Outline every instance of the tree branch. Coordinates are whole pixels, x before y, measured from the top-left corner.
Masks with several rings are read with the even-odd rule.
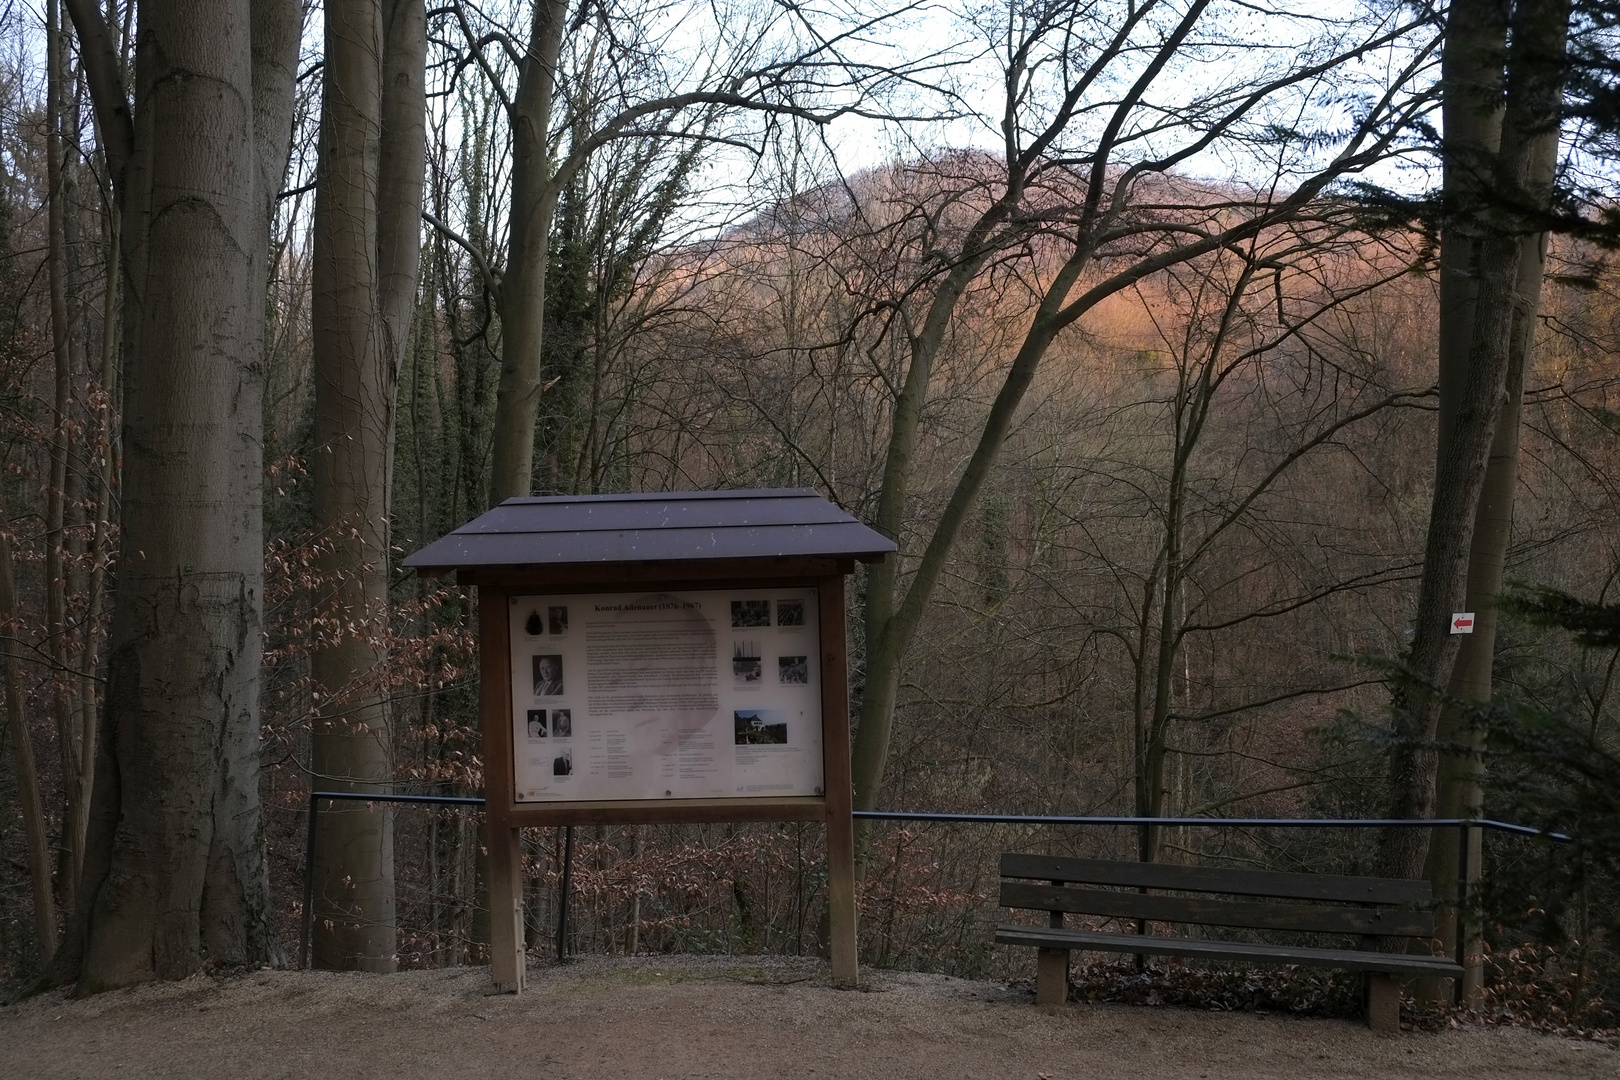
[[[489,263],[483,253],[462,235],[432,212],[425,209],[422,212],[422,219],[435,228],[439,233],[459,246],[473,259],[487,288],[495,301],[495,307],[499,307],[501,298],[502,280],[501,275]]]
[[[63,0],[80,42],[80,53],[97,123],[108,161],[110,177],[115,196],[121,198],[125,181],[125,171],[134,150],[134,131],[132,107],[124,91],[122,68],[110,31],[93,0]]]

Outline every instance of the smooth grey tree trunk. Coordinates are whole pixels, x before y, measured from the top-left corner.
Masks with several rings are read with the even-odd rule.
[[[530,0],[532,13],[515,95],[505,105],[511,132],[512,173],[505,267],[499,276],[490,269],[494,262],[485,251],[476,255],[500,312],[501,362],[492,434],[489,505],[531,493],[534,484],[536,431],[541,395],[547,390],[543,346],[551,234],[561,194],[597,150],[615,137],[634,137],[633,123],[663,112],[675,112],[699,106],[795,113],[810,111],[741,94],[735,83],[645,100],[623,107],[593,130],[577,129],[565,152],[549,145],[552,123],[558,107],[558,64],[569,12],[569,0]],[[575,118],[585,116],[592,107],[586,103]],[[590,96],[590,89],[574,86],[574,91]],[[476,253],[477,247],[455,238]]]
[[[560,193],[550,156],[549,137],[561,45],[569,0],[532,0],[532,18],[527,48],[520,68],[517,92],[507,110],[511,135],[512,173],[505,270],[496,293],[501,325],[501,361],[492,430],[489,505],[494,506],[507,499],[532,493],[534,444],[540,396],[542,392],[544,319],[551,225]],[[477,898],[471,936],[477,949],[491,941],[489,923],[488,819],[482,818],[475,858]]]
[[[52,711],[55,722],[63,795],[62,825],[59,842],[59,878],[64,906],[73,907],[82,865],[89,792],[89,768],[83,757],[85,739],[78,726],[79,714],[73,699],[78,681],[70,678],[71,664],[66,606],[68,586],[64,560],[73,361],[72,318],[67,297],[69,194],[67,151],[63,132],[67,42],[56,0],[47,3],[47,84],[48,270],[54,381],[53,412],[49,475],[46,494],[44,584]]]
[[[1489,188],[1490,174],[1500,143],[1507,40],[1506,10],[1499,5],[1475,0],[1455,0],[1449,13],[1442,69],[1444,141],[1442,145],[1443,186],[1446,197],[1455,207],[1477,210]],[[1478,228],[1475,213],[1459,212],[1442,229],[1440,256],[1439,365],[1440,401],[1437,447],[1450,441],[1455,425],[1456,402],[1467,373],[1477,291],[1474,267]],[[1460,643],[1456,676],[1477,668],[1483,647],[1488,684],[1489,655],[1494,644],[1495,616],[1477,603],[1475,590],[1470,587],[1466,610],[1476,611],[1475,634]],[[1432,839],[1427,871],[1439,897],[1455,894],[1459,848],[1454,830],[1440,830]],[[1455,952],[1456,913],[1448,908],[1439,913],[1439,935],[1450,954]],[[1498,444],[1505,425],[1518,425],[1514,397],[1509,394],[1497,427]],[[1445,996],[1447,980],[1427,980],[1420,989],[1431,1000]],[[1443,797],[1437,811],[1448,817],[1461,808]],[[1480,525],[1491,499],[1484,495],[1475,522],[1477,544]],[[1485,482],[1489,490],[1491,470],[1499,466],[1494,447]],[[1455,761],[1439,765],[1443,775],[1456,769]],[[1454,784],[1451,795],[1461,794]]]
[[[1546,261],[1546,235],[1536,234],[1521,238],[1517,303],[1503,405],[1490,450],[1469,553],[1464,609],[1475,613],[1474,633],[1462,637],[1447,696],[1459,702],[1487,704],[1492,698],[1494,650],[1498,626],[1497,600],[1502,586],[1511,536],[1519,460],[1523,390],[1532,352]],[[1483,735],[1463,709],[1443,706],[1437,733],[1440,754],[1437,766],[1436,817],[1483,817]],[[1428,860],[1427,875],[1438,897],[1456,896],[1463,838],[1456,829],[1436,830]],[[1536,150],[1537,183],[1551,186],[1557,155],[1557,139],[1555,133],[1543,136]],[[1455,908],[1442,908],[1437,937],[1448,954],[1455,953],[1459,930]],[[1482,988],[1483,966],[1467,964],[1462,989],[1464,1000],[1474,1000]],[[1480,830],[1469,830],[1470,866],[1476,876],[1481,869]]]
[[[1388,812],[1392,818],[1433,817],[1439,753],[1436,744],[1443,701],[1436,689],[1450,688],[1463,635],[1450,634],[1451,614],[1466,609],[1470,558],[1490,457],[1506,402],[1512,368],[1521,361],[1524,335],[1535,318],[1521,284],[1522,252],[1539,231],[1533,216],[1551,207],[1551,171],[1544,166],[1549,139],[1556,141],[1569,11],[1567,0],[1523,0],[1514,10],[1503,78],[1489,80],[1484,67],[1496,46],[1482,37],[1476,46],[1478,78],[1505,88],[1499,145],[1487,162],[1469,163],[1469,149],[1456,163],[1473,174],[1459,207],[1468,230],[1465,263],[1452,263],[1466,280],[1457,281],[1450,299],[1471,302],[1466,355],[1443,356],[1441,418],[1433,496],[1410,657],[1411,683],[1397,692],[1394,707],[1397,742],[1392,752]],[[1380,848],[1380,872],[1388,876],[1419,878],[1427,867],[1430,838],[1424,829],[1386,831]],[[1454,7],[1448,27],[1477,27],[1499,17],[1499,9],[1485,1],[1476,9]],[[1470,89],[1459,79],[1460,90],[1477,111],[1493,99]],[[1443,325],[1462,333],[1456,318]]]
[[[509,110],[512,139],[512,189],[506,265],[500,289],[502,358],[493,429],[490,504],[531,493],[536,420],[542,387],[544,310],[551,224],[561,190],[553,177],[548,144],[561,42],[568,9],[567,0],[534,0],[528,47],[520,71],[517,92]]]
[[[312,782],[329,790],[386,792],[392,777],[392,728],[386,678],[389,648],[389,524],[397,383],[415,300],[425,157],[424,98],[425,14],[420,0],[328,0],[321,141],[314,223],[312,318],[315,363],[316,451],[312,465],[321,588],[331,599],[320,611],[326,626],[312,655],[312,675],[321,699],[311,740]],[[396,966],[393,812],[382,804],[348,803],[325,808],[314,860],[313,962],[317,967],[390,971]]]
[[[121,553],[109,653],[109,675],[80,900],[51,974],[87,993],[151,979],[185,977],[205,962],[250,963],[276,960],[259,801],[259,684],[262,590],[262,460],[263,310],[270,215],[287,154],[301,11],[296,0],[146,0],[137,13],[135,103],[125,100],[110,34],[94,2],[67,0],[79,38],[123,224],[126,378]]]
[[[117,377],[120,342],[121,243],[120,218],[116,201],[106,207],[106,235],[108,240],[99,379],[101,393],[96,415],[98,440],[95,495],[91,503],[91,539],[88,552],[90,570],[79,644],[79,688],[78,693],[82,797],[87,811],[94,785],[93,768],[98,755],[96,747],[100,726],[100,705],[96,677],[104,634],[102,618],[107,595],[109,553],[116,504],[117,420]],[[82,875],[82,858],[78,868]]]

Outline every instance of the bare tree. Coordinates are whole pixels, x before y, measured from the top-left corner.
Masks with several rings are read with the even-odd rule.
[[[1040,364],[1055,340],[1105,298],[1169,267],[1236,244],[1303,211],[1331,183],[1381,158],[1427,102],[1414,83],[1434,48],[1423,16],[1378,22],[1311,43],[1274,64],[1231,62],[1232,76],[1189,93],[1176,71],[1214,55],[1220,10],[1205,0],[1183,5],[1152,2],[1100,9],[1089,5],[1013,6],[982,30],[994,46],[1002,95],[999,114],[984,119],[1004,140],[992,174],[976,169],[935,208],[919,203],[914,212],[930,271],[887,304],[887,329],[905,341],[906,367],[897,384],[875,525],[919,554],[876,566],[868,578],[865,615],[866,679],[854,752],[855,805],[871,809],[880,794],[902,664],[959,537]],[[1029,272],[1031,313],[965,465],[936,524],[917,528],[910,514],[909,495],[934,367],[948,345],[958,303],[981,274],[1012,259],[1036,240],[1054,254],[1049,268]],[[1163,177],[1217,146],[1256,147],[1265,141],[1256,125],[1276,136],[1271,110],[1284,99],[1303,110],[1354,62],[1390,48],[1401,54],[1401,65],[1357,114],[1326,159],[1305,163],[1285,139],[1272,184],[1210,204],[1186,202]],[[1233,41],[1231,56],[1248,54],[1252,46]],[[944,177],[954,162],[925,165]]]
[[[651,136],[758,143],[759,133],[715,132],[705,118],[722,112],[770,118],[799,115],[823,124],[850,114],[877,114],[870,101],[935,62],[932,55],[918,57],[899,67],[875,65],[846,56],[846,49],[888,16],[853,17],[823,28],[807,8],[770,3],[720,16],[700,52],[685,55],[689,70],[673,71],[674,23],[664,10],[609,14],[608,9],[581,6],[571,22],[569,0],[534,0],[525,39],[498,27],[481,32],[461,6],[445,9],[459,28],[463,53],[459,66],[477,65],[499,92],[512,144],[511,195],[503,266],[486,251],[475,252],[500,309],[502,363],[493,428],[490,503],[532,492],[537,409],[544,384],[543,333],[551,233],[559,199],[595,154],[611,141]],[[599,100],[559,101],[559,74],[566,29],[570,27],[603,56],[591,60],[608,78],[595,83]],[[515,90],[508,92],[502,69],[515,69]],[[485,55],[500,48],[494,62]]]
[[[1111,405],[1093,409],[1107,433],[1077,440],[1053,487],[1059,542],[1084,554],[1083,565],[1097,568],[1096,583],[1054,587],[1090,635],[1101,635],[1126,657],[1135,814],[1144,817],[1201,813],[1306,785],[1281,753],[1260,756],[1271,783],[1216,785],[1199,795],[1186,780],[1188,758],[1241,757],[1226,737],[1237,718],[1329,699],[1372,679],[1330,664],[1300,662],[1272,676],[1236,674],[1239,641],[1274,634],[1328,638],[1355,619],[1354,601],[1415,577],[1416,564],[1399,550],[1371,558],[1379,514],[1342,512],[1340,470],[1357,468],[1346,444],[1366,443],[1394,409],[1427,403],[1431,388],[1399,385],[1409,374],[1353,332],[1355,323],[1376,318],[1362,301],[1407,276],[1421,253],[1387,247],[1352,226],[1352,207],[1326,205],[1310,218],[1268,231],[1245,244],[1175,266],[1137,285],[1137,306],[1149,319],[1159,347],[1142,351]],[[1137,855],[1146,862],[1161,858],[1163,828],[1142,826]]]

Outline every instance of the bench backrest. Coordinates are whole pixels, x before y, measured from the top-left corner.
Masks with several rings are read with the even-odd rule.
[[[1204,925],[1380,936],[1433,937],[1436,931],[1431,888],[1428,881],[1187,866],[1007,853],[1001,857],[1002,877],[1043,882],[1003,881],[1000,900],[1003,907]],[[1232,900],[1065,887],[1073,884],[1225,894],[1266,899]],[[1315,903],[1280,903],[1276,900],[1319,901]]]

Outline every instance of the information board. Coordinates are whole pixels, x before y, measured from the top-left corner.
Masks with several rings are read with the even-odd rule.
[[[773,589],[513,596],[510,607],[514,786],[517,802],[820,796],[824,787],[817,589],[813,587]]]

